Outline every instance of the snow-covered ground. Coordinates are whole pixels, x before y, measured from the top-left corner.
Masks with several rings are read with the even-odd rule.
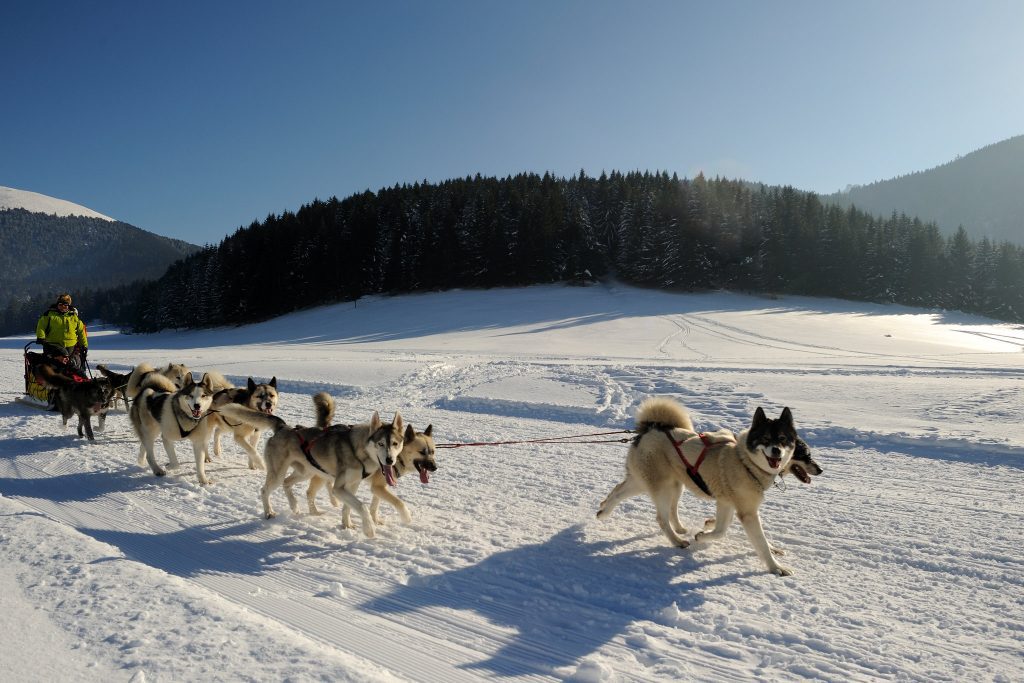
[[[440,449],[439,468],[428,485],[403,477],[396,488],[415,518],[405,527],[390,507],[375,539],[340,527],[340,513],[322,498],[322,516],[291,515],[280,491],[274,498],[280,517],[262,520],[258,490],[263,480],[234,445],[206,469],[215,483],[199,487],[188,447],[180,448],[182,469],[160,480],[135,465],[137,446],[124,414],[113,414],[94,444],[61,432],[59,417],[13,402],[22,384],[22,338],[0,339],[0,375],[7,399],[0,403],[0,633],[0,664],[6,680],[418,680],[815,680],[1021,681],[1024,667],[1024,328],[963,315],[805,298],[766,299],[728,294],[674,295],[619,286],[541,287],[372,299],[299,313],[248,327],[136,336],[93,330],[90,359],[121,370],[139,362],[184,362],[195,370],[217,369],[237,383],[276,376],[283,394],[279,412],[288,422],[312,423],[311,393],[325,389],[337,397],[339,422],[399,411],[418,428],[433,424],[438,443],[520,441],[629,429],[636,406],[648,395],[673,395],[690,408],[700,429],[743,428],[758,405],[774,415],[788,405],[825,472],[807,487],[792,479],[768,493],[763,512],[767,532],[796,574],[784,579],[765,573],[738,524],[722,542],[683,550],[668,546],[644,497],[625,503],[604,523],[593,518],[599,502],[622,476],[624,444],[529,443]],[[712,507],[684,494],[680,517],[694,529]]]

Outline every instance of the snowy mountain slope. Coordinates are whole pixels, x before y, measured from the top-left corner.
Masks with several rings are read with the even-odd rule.
[[[0,210],[15,208],[19,208],[38,213],[61,216],[81,216],[112,221],[116,220],[80,205],[68,201],[29,191],[0,186]]]
[[[418,428],[433,423],[440,443],[512,441],[516,444],[441,449],[431,483],[402,479],[395,490],[409,505],[415,521],[404,527],[388,506],[376,539],[340,527],[340,514],[321,497],[322,517],[284,513],[270,522],[260,518],[261,473],[249,471],[234,445],[206,469],[216,483],[199,487],[188,448],[178,448],[182,469],[161,480],[134,465],[138,445],[120,414],[91,445],[61,433],[58,418],[8,402],[0,403],[0,567],[16,579],[16,605],[47,618],[39,628],[64,634],[64,641],[38,639],[85,681],[144,675],[145,680],[228,679],[478,680],[500,676],[521,680],[1017,680],[1021,676],[1022,632],[1024,440],[1020,437],[1023,329],[970,317],[811,299],[764,300],[731,295],[671,295],[623,288],[533,288],[364,300],[242,328],[145,336],[93,333],[92,360],[123,368],[138,362],[184,361],[197,370],[216,368],[237,382],[276,375],[284,395],[279,413],[289,422],[312,422],[311,392],[325,388],[338,399],[340,421],[399,411]],[[791,479],[766,495],[765,528],[797,574],[784,580],[765,573],[738,525],[719,543],[680,551],[665,544],[646,498],[627,502],[605,523],[592,518],[599,502],[622,476],[626,433],[581,438],[609,443],[525,443],[530,440],[625,430],[638,403],[651,393],[675,396],[691,408],[699,428],[743,428],[758,404],[775,413],[788,404],[826,472],[807,487]],[[20,383],[22,339],[0,340],[0,376],[11,400]],[[694,530],[713,508],[684,495],[680,517]]]

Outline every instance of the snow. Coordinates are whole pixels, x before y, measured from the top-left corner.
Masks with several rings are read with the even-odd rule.
[[[414,515],[407,527],[386,504],[376,539],[340,526],[340,512],[321,497],[323,516],[291,515],[280,491],[273,495],[279,518],[261,519],[260,476],[233,443],[206,469],[215,483],[198,486],[189,447],[178,446],[182,467],[161,480],[135,464],[138,445],[122,413],[113,414],[93,444],[79,439],[54,416],[13,402],[21,386],[23,337],[0,339],[0,370],[8,401],[0,402],[0,627],[6,639],[0,663],[11,680],[484,680],[794,680],[1018,681],[1024,677],[1024,439],[1019,426],[1024,418],[1024,327],[959,314],[808,298],[760,298],[726,293],[677,295],[613,285],[453,292],[360,300],[237,328],[128,336],[93,326],[90,360],[123,370],[139,362],[184,362],[195,370],[217,369],[236,383],[276,376],[283,395],[278,413],[290,423],[312,423],[311,393],[327,389],[338,401],[338,421],[364,421],[377,409],[387,419],[396,410],[420,429],[432,423],[438,443],[524,441],[629,429],[635,409],[647,395],[672,395],[690,408],[699,429],[742,429],[760,404],[772,415],[789,405],[824,472],[806,487],[792,478],[768,493],[762,512],[767,533],[795,574],[784,579],[766,573],[738,524],[719,542],[680,550],[665,543],[646,497],[625,502],[603,523],[593,518],[599,502],[622,477],[625,444],[530,443],[438,449],[438,469],[427,486],[404,476],[396,489]],[[697,529],[713,507],[684,494],[679,507],[684,524]],[[627,438],[620,433],[580,440]]]
[[[82,216],[92,218],[97,218],[109,221],[116,220],[75,203],[34,192],[0,186],[0,210],[16,208],[24,209],[32,212],[60,216]]]

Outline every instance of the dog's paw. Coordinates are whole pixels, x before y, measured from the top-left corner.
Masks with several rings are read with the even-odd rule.
[[[675,542],[676,547],[683,548],[688,548],[690,545],[690,541],[685,539],[680,539]]]
[[[770,568],[771,573],[781,577],[789,576],[793,575],[793,570],[787,567],[780,565],[776,565]]]
[[[276,517],[277,516],[275,512],[269,512],[265,514],[265,519],[272,519]]]
[[[716,522],[716,518],[706,518],[704,522],[704,529],[713,528]]]
[[[153,470],[153,474],[158,477],[162,477],[166,475],[166,471],[165,470],[161,468],[156,468],[158,469]]]

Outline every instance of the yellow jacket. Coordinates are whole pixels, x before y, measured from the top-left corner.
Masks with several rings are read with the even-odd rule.
[[[63,314],[53,304],[39,319],[36,329],[36,335],[37,339],[64,347],[72,347],[79,345],[86,349],[88,348],[88,342],[86,328],[78,316],[77,309],[71,308]]]

